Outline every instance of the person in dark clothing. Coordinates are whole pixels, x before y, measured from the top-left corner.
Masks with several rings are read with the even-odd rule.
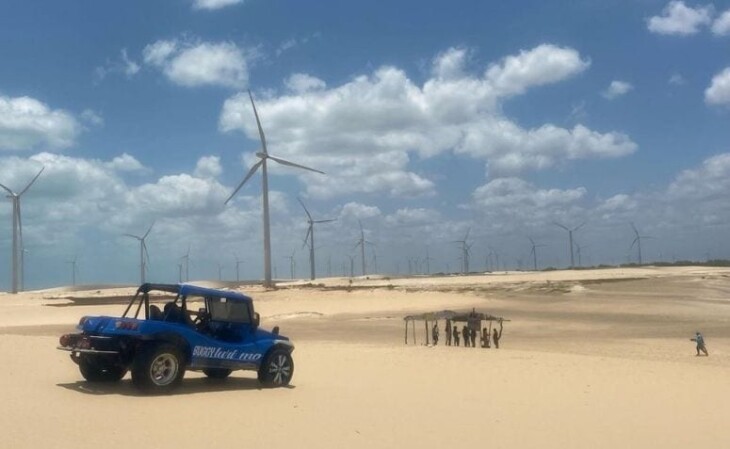
[[[470,337],[470,332],[467,326],[465,324],[462,329],[462,334],[464,342],[464,346],[467,347],[469,347]]]
[[[439,335],[439,331],[438,324],[437,322],[433,324],[432,331],[432,336],[433,344],[435,347],[438,343]]]
[[[482,330],[481,343],[482,348],[490,348],[490,336],[489,332],[487,328],[483,328]]]
[[[453,326],[453,330],[452,334],[454,341],[454,345],[458,347],[460,344],[459,332],[457,326]]]
[[[445,330],[446,338],[445,343],[447,346],[451,346],[452,340],[452,333],[451,324],[450,320],[446,320],[446,325]]]
[[[474,328],[470,329],[471,345],[471,347],[476,347],[476,338],[477,332]]]
[[[704,339],[700,332],[696,332],[696,337],[689,340],[697,342],[696,343],[696,349],[697,351],[696,356],[700,356],[700,351],[702,351],[706,357],[707,356],[709,355],[704,342]]]
[[[499,350],[499,341],[501,337],[503,326],[502,320],[499,321],[500,326],[499,333],[496,328],[493,330],[493,334],[492,339],[494,343],[495,348]]]

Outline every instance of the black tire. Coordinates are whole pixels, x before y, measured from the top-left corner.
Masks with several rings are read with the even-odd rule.
[[[178,387],[183,378],[185,370],[185,363],[182,351],[174,345],[163,343],[144,345],[135,356],[132,368],[132,382],[136,387],[145,392],[157,394],[169,393]]]
[[[93,356],[85,355],[81,355],[79,359],[79,370],[86,381],[91,382],[116,382],[121,380],[128,371],[125,367],[114,364],[113,361]]]
[[[224,379],[228,377],[232,373],[232,369],[216,368],[207,368],[202,370],[206,376],[211,379]]]
[[[271,351],[261,365],[258,372],[258,380],[266,387],[281,387],[289,385],[293,376],[294,366],[290,351],[284,349],[278,348]]]

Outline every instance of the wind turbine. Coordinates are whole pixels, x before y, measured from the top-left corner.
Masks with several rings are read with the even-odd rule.
[[[180,260],[184,261],[185,271],[185,281],[187,282],[190,280],[189,275],[189,264],[190,248],[190,244],[185,255],[181,257],[180,256]],[[182,282],[182,275],[180,275],[180,282]]]
[[[140,242],[140,262],[141,284],[145,284],[147,264],[149,262],[149,258],[148,251],[146,245],[145,240],[150,233],[154,225],[154,221],[150,226],[145,234],[141,237],[136,235],[130,234],[122,234],[125,236],[136,239]]]
[[[354,277],[354,262],[355,256],[351,255],[348,255],[348,257],[350,261],[350,276],[351,278]]]
[[[435,260],[429,256],[429,249],[427,245],[426,247],[426,256],[424,260],[425,260],[427,272],[425,273],[428,275],[430,275],[430,261]]]
[[[66,261],[66,263],[71,265],[72,267],[72,286],[76,286],[77,263],[77,257],[78,256],[74,255],[74,259]]]
[[[574,268],[574,262],[573,241],[573,232],[575,232],[585,225],[585,222],[581,223],[580,225],[576,227],[571,229],[557,222],[553,222],[553,224],[562,228],[568,232],[569,236],[570,260],[570,268]]]
[[[315,280],[315,257],[314,234],[314,224],[326,223],[336,221],[336,219],[317,220],[313,220],[312,216],[300,198],[297,198],[304,210],[307,216],[308,228],[307,233],[304,240],[305,247],[309,241],[310,257],[310,280]]]
[[[234,254],[236,267],[236,279],[238,283],[240,280],[240,266],[243,262],[244,261],[240,260],[238,256]]]
[[[641,239],[653,238],[649,236],[640,236],[638,231],[633,222],[629,222],[635,234],[635,238],[632,243],[629,249],[630,251],[634,245],[637,245],[638,255],[638,264],[642,266]]]
[[[539,244],[541,245],[536,245],[534,241],[531,237],[528,237],[531,243],[531,251],[530,255],[534,256],[533,257],[534,267],[534,271],[537,271],[537,261],[536,248],[547,246],[545,245]]]
[[[294,280],[295,262],[295,254],[296,250],[293,250],[291,255],[286,257],[290,262],[290,278]]]
[[[255,153],[260,160],[252,166],[244,178],[224,203],[226,205],[261,166],[262,178],[263,227],[264,265],[264,287],[272,287],[271,256],[270,225],[269,212],[268,185],[267,160],[270,159],[280,164],[324,174],[324,172],[298,164],[273,156],[268,153],[265,137],[250,89],[248,92],[256,120],[262,146],[262,151]]]
[[[11,293],[17,293],[18,291],[22,270],[22,262],[24,258],[22,252],[24,248],[23,242],[22,231],[21,207],[20,200],[22,196],[32,185],[46,168],[43,166],[33,179],[18,194],[3,184],[0,184],[0,188],[4,189],[8,193],[7,197],[10,198],[12,205],[12,228],[13,228],[11,261],[12,266],[11,289]]]
[[[364,231],[362,224],[360,220],[358,220],[359,225],[361,233],[360,232],[360,237],[355,246],[356,249],[359,245],[361,249],[361,253],[362,273],[364,277],[367,273],[366,272],[365,247],[365,244],[375,245],[371,242],[365,240]]]
[[[469,253],[470,249],[473,244],[468,244],[468,239],[470,231],[470,228],[468,228],[464,238],[465,239],[461,240],[454,241],[451,243],[460,243],[462,250],[462,258],[463,262],[462,265],[464,274],[469,274]]]
[[[578,258],[578,266],[582,268],[582,250],[588,247],[590,245],[581,245],[577,242],[575,242],[576,250],[576,254]]]

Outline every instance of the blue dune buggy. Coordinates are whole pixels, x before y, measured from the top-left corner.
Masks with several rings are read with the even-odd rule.
[[[81,332],[61,336],[59,349],[71,352],[71,358],[78,366],[83,377],[89,382],[111,382],[120,380],[130,370],[133,384],[144,392],[165,393],[171,391],[180,384],[186,370],[201,371],[211,378],[224,379],[234,370],[257,370],[259,381],[265,386],[276,387],[289,385],[294,369],[291,354],[295,346],[275,328],[271,332],[259,329],[259,314],[254,311],[252,298],[236,292],[203,288],[187,284],[143,284],[137,291],[121,317],[99,316],[84,316],[77,327]],[[151,304],[150,291],[160,292],[168,298],[162,309],[157,304]],[[189,309],[194,304],[200,307],[194,312]],[[159,303],[160,296],[153,296],[152,300]]]

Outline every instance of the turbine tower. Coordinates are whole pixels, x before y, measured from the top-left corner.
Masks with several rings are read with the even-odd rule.
[[[290,256],[286,256],[287,260],[288,258],[290,262],[290,278],[293,280],[295,276],[294,275],[296,262],[295,261],[295,254],[296,250],[293,250]]]
[[[12,230],[13,228],[11,263],[12,267],[11,286],[11,293],[18,293],[19,285],[21,283],[22,271],[22,261],[24,258],[22,253],[24,249],[22,231],[21,205],[20,200],[22,196],[32,185],[46,168],[43,166],[33,179],[18,194],[3,184],[0,184],[0,188],[4,189],[8,193],[7,197],[10,198],[12,205]]]
[[[273,156],[268,153],[265,136],[260,121],[251,92],[248,90],[249,95],[256,121],[262,146],[262,151],[255,153],[260,160],[252,166],[244,178],[224,203],[226,205],[261,166],[262,178],[263,228],[264,264],[264,287],[272,287],[271,256],[270,225],[269,214],[268,185],[267,160],[270,159],[280,164],[324,174],[324,172],[298,164]]]
[[[235,261],[236,267],[236,281],[239,282],[240,282],[240,266],[243,262],[244,261],[240,260],[238,256],[234,254]]]
[[[635,234],[635,239],[633,240],[629,250],[633,249],[633,245],[637,245],[638,255],[638,264],[642,266],[642,260],[641,241],[642,239],[653,238],[649,236],[641,236],[638,231],[633,222],[629,222]]]
[[[140,262],[141,284],[144,284],[146,279],[146,271],[149,260],[148,250],[147,249],[145,240],[150,233],[154,225],[154,221],[150,226],[147,231],[142,237],[131,234],[122,234],[125,236],[136,239],[140,242]]]
[[[571,229],[557,222],[553,222],[553,224],[562,228],[568,232],[569,236],[570,261],[570,268],[574,268],[573,236],[573,232],[575,232],[585,225],[585,222],[581,223],[580,225],[576,227]]]
[[[534,270],[535,271],[537,271],[537,261],[536,248],[547,246],[545,245],[539,244],[541,245],[536,245],[534,241],[531,237],[528,237],[531,243],[531,253],[529,253],[533,256]]]
[[[312,216],[301,199],[297,198],[304,210],[307,216],[308,228],[307,233],[304,240],[305,247],[309,241],[310,276],[310,280],[315,280],[315,257],[314,234],[314,224],[318,224],[332,222],[337,220],[335,219],[317,220],[313,220]]]

